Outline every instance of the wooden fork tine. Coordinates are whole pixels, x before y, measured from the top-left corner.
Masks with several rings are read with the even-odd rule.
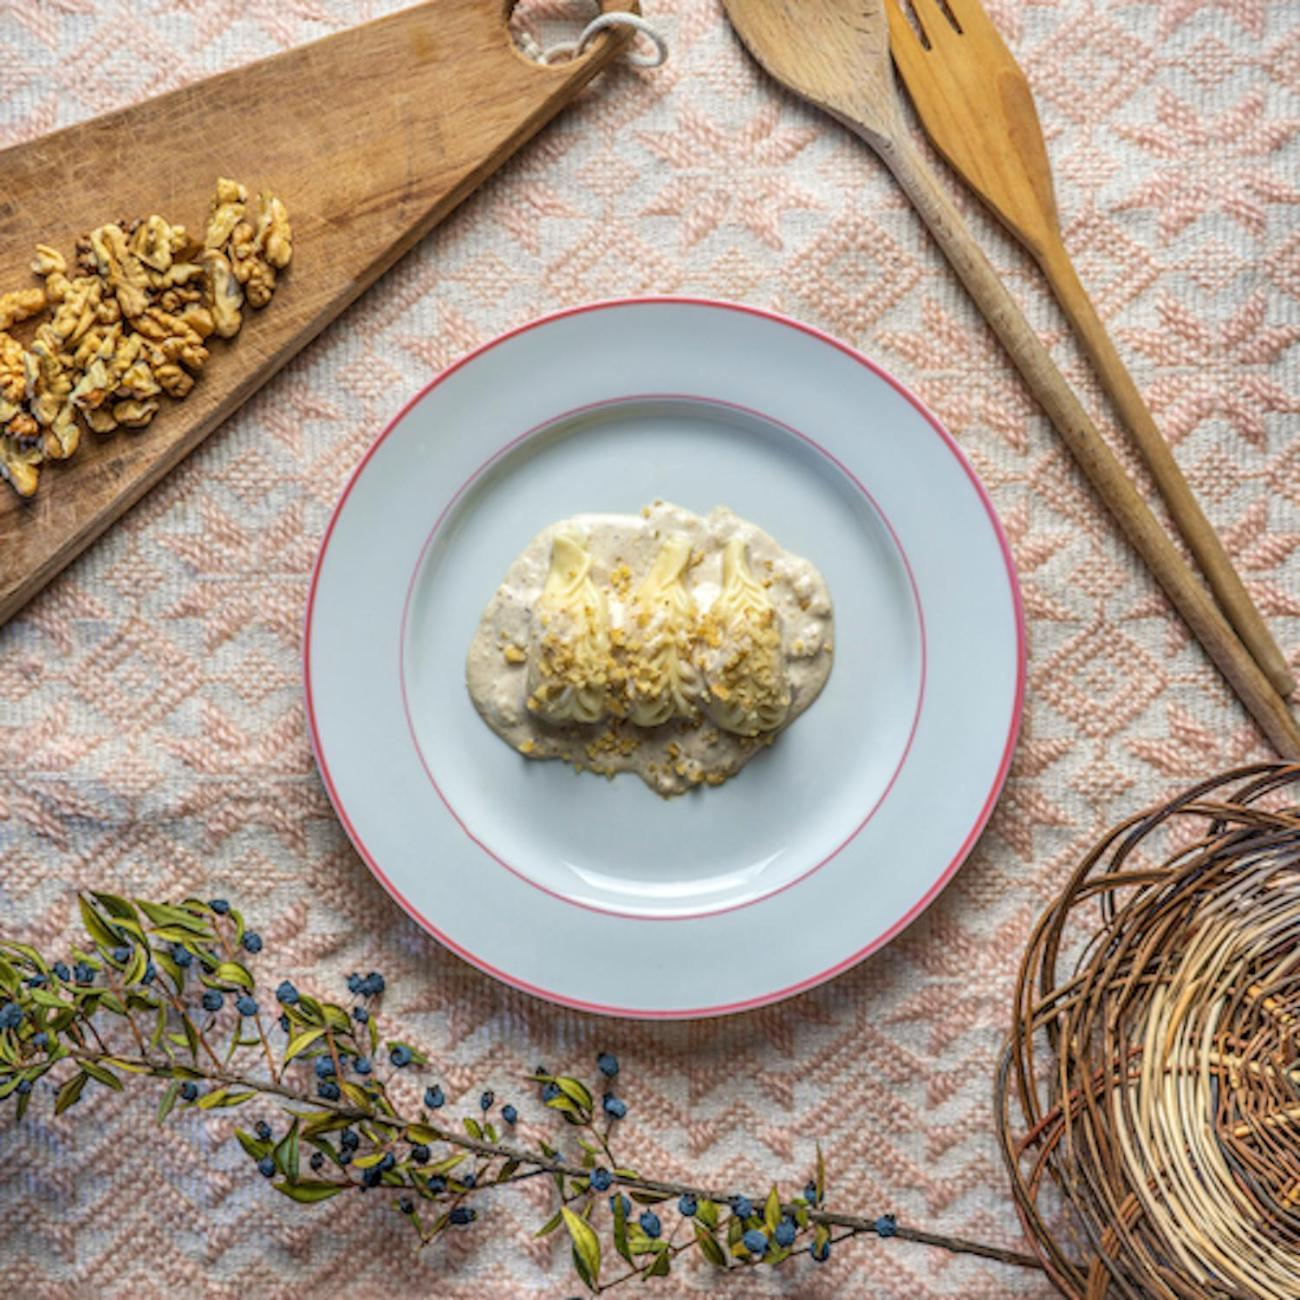
[[[894,60],[898,63],[905,80],[912,75],[922,76],[927,51],[903,8],[904,0],[884,0],[890,31],[890,49]],[[918,15],[917,24],[925,32]]]
[[[936,3],[944,3],[964,35],[979,36],[987,40],[995,41],[999,45],[1005,46],[1000,33],[988,14],[980,0],[936,0]]]

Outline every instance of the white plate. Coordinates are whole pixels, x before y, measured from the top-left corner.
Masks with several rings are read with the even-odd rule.
[[[652,1018],[709,1015],[763,1005],[825,980],[886,942],[921,911],[956,870],[984,826],[1005,777],[1019,722],[1024,678],[1023,618],[1009,549],[986,493],[948,434],[913,396],[863,356],[810,328],[747,307],[691,300],[652,299],[594,305],[545,318],[488,344],[442,374],[400,413],[360,463],[325,532],[307,603],[304,665],[309,726],[326,787],[356,848],[386,888],[421,925],[476,966],[524,990],[581,1009]],[[517,756],[479,721],[464,687],[464,657],[483,607],[517,552],[548,522],[583,511],[632,511],[659,497],[701,512],[724,503],[821,568],[835,603],[835,665],[824,694],[773,747],[726,785],[665,802],[629,773],[611,782]]]

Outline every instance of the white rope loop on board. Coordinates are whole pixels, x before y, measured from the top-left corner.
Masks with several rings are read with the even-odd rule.
[[[563,42],[552,45],[541,54],[540,61],[549,64],[559,59],[571,59],[579,57],[595,37],[604,31],[619,27],[630,28],[648,39],[656,49],[653,54],[639,54],[629,49],[624,57],[633,67],[654,68],[661,66],[668,58],[668,47],[665,39],[652,24],[639,15],[620,11],[601,14],[588,23],[575,41]]]

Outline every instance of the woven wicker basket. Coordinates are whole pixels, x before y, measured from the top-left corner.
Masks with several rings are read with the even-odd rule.
[[[1296,1300],[1300,1294],[1300,766],[1265,764],[1220,776],[1114,829],[1088,854],[1032,933],[1018,978],[1012,1031],[996,1083],[1000,1134],[1024,1228],[1058,1288],[1070,1297],[1241,1297]]]

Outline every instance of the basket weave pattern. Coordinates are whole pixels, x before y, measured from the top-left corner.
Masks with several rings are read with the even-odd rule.
[[[1024,1227],[1058,1287],[1070,1297],[1243,1297],[1294,1300],[1300,1295],[1300,792],[1300,765],[1261,765],[1220,776],[1114,829],[1088,854],[1034,930],[1019,972],[1012,1032],[997,1080],[1000,1135]]]

